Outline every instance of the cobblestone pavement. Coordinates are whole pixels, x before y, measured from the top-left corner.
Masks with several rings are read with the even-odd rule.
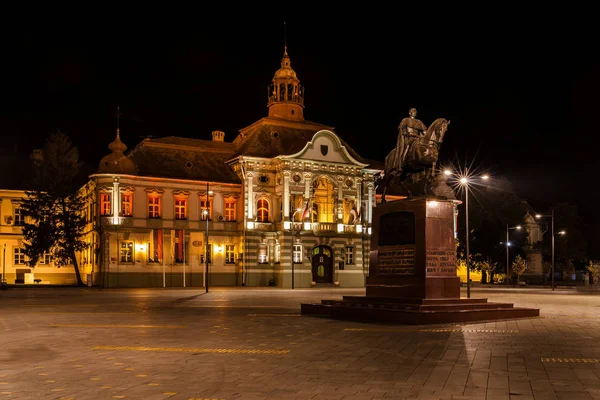
[[[583,293],[572,290],[471,288],[471,297],[513,303],[517,306],[540,308],[540,317],[489,322],[418,326],[371,324],[343,321],[300,315],[300,304],[328,299],[341,299],[342,295],[364,295],[364,289],[333,289],[211,288],[208,294],[202,288],[182,289],[10,288],[0,292],[0,399],[218,399],[222,400],[255,399],[369,400],[398,399],[600,399],[600,293]]]

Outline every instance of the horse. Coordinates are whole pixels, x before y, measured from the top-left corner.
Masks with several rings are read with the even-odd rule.
[[[429,127],[424,135],[416,139],[409,144],[406,155],[402,161],[401,155],[404,149],[396,147],[388,153],[384,161],[384,169],[383,184],[382,201],[385,202],[385,194],[389,184],[395,177],[401,181],[405,179],[411,174],[422,172],[431,167],[431,175],[433,176],[435,172],[435,165],[437,162],[439,154],[439,150],[450,121],[443,118],[437,118]]]

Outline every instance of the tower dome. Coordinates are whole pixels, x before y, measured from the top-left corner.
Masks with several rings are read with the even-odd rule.
[[[137,168],[132,160],[123,153],[127,150],[127,146],[120,140],[120,129],[117,127],[116,133],[116,137],[114,141],[110,143],[108,147],[111,151],[111,153],[103,157],[100,162],[98,170],[98,173],[114,173],[135,175],[137,172]]]
[[[287,46],[285,46],[283,57],[281,60],[281,68],[276,71],[271,83],[268,88],[268,99],[269,117],[283,118],[298,121],[303,121],[304,97],[304,89],[296,75],[296,73],[291,67],[291,61],[287,51]]]

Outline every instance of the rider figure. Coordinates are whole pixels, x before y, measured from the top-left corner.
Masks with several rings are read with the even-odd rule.
[[[423,122],[416,118],[417,112],[416,108],[411,108],[409,111],[409,116],[402,119],[398,128],[399,134],[400,136],[398,142],[402,139],[403,145],[401,156],[400,165],[404,164],[408,151],[412,143],[421,137],[423,137],[428,128],[423,123]]]

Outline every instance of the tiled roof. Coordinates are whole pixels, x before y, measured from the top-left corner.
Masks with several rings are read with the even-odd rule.
[[[334,128],[327,126],[307,121],[301,122],[285,121],[274,118],[264,118],[241,132],[233,142],[235,155],[252,156],[270,158],[282,155],[288,155],[297,153],[304,148],[308,141],[310,141],[317,132],[324,129],[334,131]],[[362,163],[369,164],[371,168],[383,169],[383,163],[363,158],[340,137],[338,136],[342,144],[353,158]]]
[[[207,180],[215,182],[240,183],[239,179],[225,162],[234,157],[231,147],[231,143],[220,142],[174,137],[168,137],[159,139],[146,139],[137,146],[129,155],[138,168],[138,175],[143,176],[196,180]]]

